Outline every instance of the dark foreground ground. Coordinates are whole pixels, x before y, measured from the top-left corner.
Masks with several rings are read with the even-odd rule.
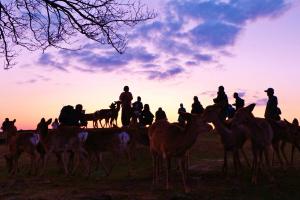
[[[114,169],[110,177],[105,177],[101,170],[95,171],[88,180],[80,170],[75,176],[67,177],[58,172],[54,157],[50,159],[48,168],[44,177],[36,177],[27,175],[29,164],[29,159],[24,154],[20,160],[21,171],[16,178],[8,177],[3,157],[7,149],[5,145],[0,145],[0,200],[105,200],[154,200],[158,199],[165,200],[171,200],[226,199],[300,199],[300,155],[297,151],[296,158],[296,163],[294,167],[290,167],[285,171],[276,166],[274,172],[276,179],[275,183],[269,183],[265,176],[261,176],[259,184],[254,186],[250,184],[250,170],[247,168],[241,177],[234,177],[231,170],[229,176],[225,177],[221,172],[222,160],[222,148],[217,135],[209,134],[198,136],[198,140],[191,152],[191,165],[189,181],[192,191],[188,194],[184,194],[179,172],[173,169],[171,179],[171,188],[168,192],[164,188],[164,178],[159,186],[152,186],[151,169],[151,158],[147,147],[139,147],[137,154],[137,158],[134,164],[135,174],[131,177],[127,177],[127,167],[125,161],[122,159]]]

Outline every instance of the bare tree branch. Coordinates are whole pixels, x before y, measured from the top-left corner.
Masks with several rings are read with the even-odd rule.
[[[131,0],[45,0],[8,0],[4,1],[0,1],[0,56],[4,57],[5,69],[12,67],[12,59],[16,56],[18,47],[22,47],[32,51],[40,49],[44,51],[49,47],[62,48],[66,48],[72,38],[82,35],[101,44],[110,44],[118,53],[123,53],[127,43],[127,31],[138,23],[154,18],[157,15],[139,2],[140,1]]]

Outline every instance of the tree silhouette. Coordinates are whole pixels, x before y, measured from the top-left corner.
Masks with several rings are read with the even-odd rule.
[[[23,47],[31,51],[42,49],[43,51],[49,47],[64,48],[68,45],[74,45],[72,39],[78,38],[77,36],[82,35],[101,44],[110,44],[117,52],[122,53],[125,49],[127,41],[126,32],[131,27],[141,22],[154,18],[156,14],[143,5],[139,1],[123,0],[5,0],[0,2],[0,56],[4,58],[4,68],[7,69],[13,65],[13,59],[17,53],[18,47]]]

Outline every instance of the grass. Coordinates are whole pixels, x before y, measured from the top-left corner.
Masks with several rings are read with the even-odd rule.
[[[124,158],[120,158],[113,170],[111,176],[106,177],[101,170],[95,171],[90,178],[84,177],[83,173],[79,172],[74,176],[70,177],[66,177],[59,173],[54,158],[50,159],[48,168],[44,177],[29,176],[26,172],[29,166],[29,160],[27,156],[23,155],[20,160],[21,166],[21,170],[17,177],[14,178],[8,177],[5,166],[4,159],[0,159],[0,199],[32,199],[30,200],[53,199],[75,200],[80,199],[104,199],[104,195],[110,195],[112,199],[129,200],[152,200],[157,199],[161,200],[178,199],[194,200],[199,199],[247,199],[300,199],[299,184],[300,186],[299,154],[296,155],[295,167],[285,171],[276,166],[273,171],[276,179],[275,183],[269,183],[263,174],[259,179],[259,184],[254,186],[250,182],[250,170],[245,170],[241,177],[232,177],[232,170],[226,178],[221,172],[223,153],[218,135],[210,134],[205,134],[200,136],[191,151],[191,169],[189,175],[189,183],[193,192],[184,195],[183,191],[180,174],[174,169],[171,174],[171,189],[167,192],[164,188],[164,178],[158,186],[152,186],[152,163],[148,148],[143,147],[139,147],[137,151],[137,158],[133,163],[134,173],[132,177],[128,177],[127,170],[127,164]],[[4,145],[0,145],[0,157],[3,157],[8,148]],[[251,155],[248,148],[248,155]],[[231,167],[233,163],[229,163]]]

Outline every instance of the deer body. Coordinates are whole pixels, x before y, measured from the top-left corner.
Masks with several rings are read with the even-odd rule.
[[[233,160],[235,172],[236,175],[238,168],[242,167],[241,166],[241,165],[239,157],[239,152],[240,150],[248,166],[250,165],[247,157],[243,149],[243,147],[247,139],[246,135],[245,134],[241,129],[237,129],[233,130],[229,128],[226,127],[224,123],[222,123],[219,117],[219,113],[221,112],[221,108],[220,107],[216,105],[211,105],[213,106],[209,106],[204,110],[203,117],[205,121],[213,123],[218,133],[220,134],[222,143],[224,148],[224,156],[223,171],[226,175],[228,166],[227,163],[227,154],[228,152],[232,152],[233,156]]]
[[[252,151],[253,155],[252,172],[252,183],[257,184],[257,178],[259,170],[262,168],[262,164],[263,154],[264,154],[266,161],[266,172],[271,181],[274,179],[271,173],[271,167],[270,158],[273,152],[272,144],[273,136],[273,131],[269,123],[265,119],[261,118],[254,117],[252,112],[256,104],[252,104],[244,108],[239,109],[235,114],[233,121],[233,128],[243,127],[246,133],[251,139]]]
[[[113,166],[108,170],[103,163],[101,158],[101,154],[105,152],[109,152],[112,153],[114,158],[118,158],[121,154],[126,154],[128,159],[128,173],[129,175],[131,170],[131,166],[130,164],[131,158],[129,148],[130,137],[128,133],[121,129],[117,128],[109,128],[107,129],[99,129],[89,130],[89,134],[84,144],[84,147],[87,152],[89,157],[89,161],[88,174],[92,173],[91,172],[91,160],[92,156],[96,156],[97,162],[97,167],[99,163],[99,161],[107,176],[108,174],[109,176],[111,171],[113,167]]]
[[[65,175],[69,175],[69,170],[67,166],[67,153],[70,152],[74,153],[75,159],[75,164],[73,170],[74,173],[79,164],[79,160],[82,153],[86,153],[82,147],[82,143],[78,135],[82,131],[79,127],[67,126],[62,126],[57,129],[48,130],[48,126],[52,121],[51,119],[46,122],[40,122],[37,128],[37,132],[41,135],[41,142],[43,146],[45,151],[45,155],[43,161],[43,165],[42,174],[44,173],[46,166],[47,161],[51,153],[54,153],[60,157],[64,167]]]
[[[15,120],[14,121],[10,121],[7,127],[6,128],[5,133],[7,136],[7,142],[9,150],[9,155],[5,155],[5,158],[8,165],[9,171],[11,175],[15,175],[17,173],[18,167],[18,160],[22,153],[25,152],[29,154],[31,162],[30,169],[29,173],[31,174],[33,169],[33,173],[37,173],[37,161],[38,153],[36,148],[39,143],[39,139],[38,135],[33,133],[31,131],[18,133],[16,128],[14,124]]]
[[[185,158],[186,153],[192,146],[196,141],[198,134],[204,132],[211,130],[210,126],[199,119],[199,116],[190,116],[190,120],[185,128],[183,128],[175,124],[172,124],[165,120],[160,120],[151,125],[148,132],[150,143],[150,152],[152,153],[153,161],[153,183],[158,183],[159,173],[159,161],[161,157],[167,161],[166,174],[166,188],[169,189],[169,178],[170,162],[172,157],[176,157],[178,160],[182,177],[183,182],[185,191],[188,193],[189,189],[186,183],[186,167]]]

